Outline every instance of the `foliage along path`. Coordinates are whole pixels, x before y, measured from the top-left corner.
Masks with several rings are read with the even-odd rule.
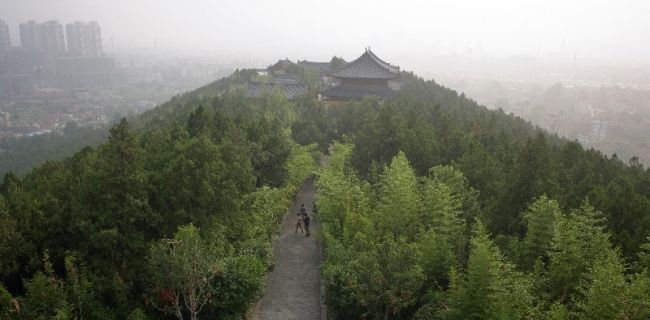
[[[322,249],[316,237],[318,233],[319,224],[312,211],[315,187],[313,179],[309,179],[303,186],[283,222],[280,235],[274,246],[275,266],[269,277],[265,294],[255,307],[253,320],[290,320],[294,319],[307,320],[321,320],[321,306],[323,318],[325,314],[324,306],[321,302],[320,267],[322,259]],[[295,233],[297,215],[301,204],[304,204],[311,218],[310,230],[312,235],[308,237],[299,231]]]

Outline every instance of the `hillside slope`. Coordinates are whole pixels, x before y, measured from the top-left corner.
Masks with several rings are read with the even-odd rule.
[[[303,179],[313,173],[317,152],[328,152],[332,143],[343,149],[329,182],[322,180],[323,210],[331,215],[324,225],[328,259],[335,259],[323,275],[339,301],[330,301],[342,319],[370,315],[399,317],[425,313],[416,309],[451,302],[461,311],[472,298],[469,272],[477,259],[497,263],[509,273],[491,275],[498,279],[521,279],[519,272],[536,270],[544,275],[531,295],[546,312],[547,304],[577,301],[589,293],[586,271],[607,263],[631,271],[619,277],[638,275],[647,267],[647,237],[650,231],[650,171],[633,159],[627,163],[549,134],[512,115],[492,111],[451,90],[404,72],[401,93],[389,102],[371,98],[331,107],[311,93],[290,102],[277,93],[249,100],[239,86],[252,75],[252,70],[243,70],[189,93],[183,94],[131,120],[124,119],[111,128],[106,142],[80,151],[61,161],[50,161],[19,178],[8,174],[0,184],[0,282],[0,314],[34,317],[75,317],[114,319],[170,318],[200,311],[202,316],[240,318],[260,295],[272,264],[271,245],[282,217]],[[538,225],[565,225],[579,233],[563,235],[541,228],[539,240],[530,240],[532,215],[546,201],[561,216],[543,215]],[[395,268],[341,282],[340,272],[350,276],[335,261],[353,261],[369,271],[371,265]],[[383,281],[405,290],[389,303],[375,297],[375,291],[347,291]],[[611,255],[579,264],[579,270],[560,269],[604,248]],[[622,286],[643,296],[643,276]],[[504,283],[501,301],[507,301],[520,283]],[[181,299],[197,299],[206,303],[202,310],[181,305]],[[551,254],[562,251],[561,243],[577,253],[571,257]],[[177,290],[188,283],[195,284],[196,296]],[[598,247],[583,239],[585,234],[596,234]],[[441,252],[436,244],[457,240]],[[549,273],[573,275],[569,278],[545,276]],[[580,304],[570,303],[566,308],[582,311]],[[432,225],[445,227],[427,235]],[[193,244],[186,247],[172,245],[180,241]],[[47,301],[39,300],[42,292],[49,292]],[[181,258],[190,255],[208,260]],[[372,256],[386,252],[395,256]]]

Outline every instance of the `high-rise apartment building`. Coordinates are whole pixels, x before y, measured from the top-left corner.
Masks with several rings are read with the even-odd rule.
[[[11,48],[11,41],[10,37],[9,28],[7,24],[2,20],[0,20],[0,51],[6,51]]]
[[[24,23],[19,24],[19,31],[22,50],[32,52],[35,51],[40,51],[40,36],[39,25],[35,20],[31,20]]]
[[[94,21],[86,23],[78,21],[67,25],[66,26],[66,34],[69,54],[78,57],[99,57],[103,55],[101,36],[101,30],[97,22]]]
[[[58,21],[52,20],[40,24],[41,34],[41,44],[42,50],[48,53],[52,56],[56,56],[64,54],[66,50],[64,34],[63,27]]]
[[[21,41],[21,46],[24,51],[33,52],[43,52],[48,54],[53,57],[61,55],[65,52],[65,42],[63,30],[63,26],[55,20],[39,23],[31,20],[27,22],[19,24],[19,29]]]

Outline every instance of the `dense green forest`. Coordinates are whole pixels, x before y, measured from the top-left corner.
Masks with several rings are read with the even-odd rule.
[[[87,147],[62,161],[49,161],[20,178],[8,173],[0,186],[0,280],[0,317],[10,319],[176,319],[203,317],[229,319],[241,319],[263,291],[267,273],[273,265],[271,245],[290,202],[305,179],[314,173],[317,154],[316,146],[300,146],[290,138],[290,123],[297,117],[292,104],[273,96],[256,101],[248,101],[240,95],[221,97],[201,98],[199,102],[180,97],[175,100],[179,113],[165,114],[166,106],[161,106],[155,120],[167,124],[154,126],[147,120],[136,120],[133,125],[124,119],[111,128],[107,141],[96,148]]]
[[[388,102],[369,99],[332,112],[341,141],[330,148],[329,165],[318,174],[319,206],[326,257],[323,273],[331,317],[341,319],[645,319],[650,318],[650,172],[633,157],[626,165],[614,155],[609,158],[593,150],[584,150],[579,143],[552,136],[511,115],[487,110],[468,99],[434,83],[406,75],[401,96]]]
[[[322,272],[331,317],[341,319],[537,319],[596,318],[647,319],[650,315],[650,171],[633,158],[628,163],[548,134],[511,115],[489,110],[437,84],[404,72],[401,94],[388,102],[370,98],[344,105],[328,106],[314,92],[290,102],[280,94],[269,94],[261,99],[247,99],[240,85],[254,73],[246,70],[172,100],[134,119],[123,120],[111,127],[105,144],[85,148],[63,160],[47,162],[21,177],[7,173],[0,186],[0,316],[10,319],[159,319],[210,318],[241,319],[260,295],[273,262],[271,246],[287,207],[303,181],[315,172],[318,161],[327,164],[317,173],[318,200],[325,256]]]
[[[86,146],[96,146],[105,141],[107,136],[107,128],[103,127],[98,128],[86,127],[81,127],[72,122],[67,124],[61,133],[57,132],[31,137],[12,138],[0,139],[0,176],[4,176],[5,173],[11,172],[21,177],[32,169],[42,164],[48,160],[61,160],[72,155],[81,149]]]

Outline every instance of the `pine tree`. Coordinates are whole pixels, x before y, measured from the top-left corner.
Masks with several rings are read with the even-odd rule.
[[[523,273],[516,271],[511,263],[507,262],[489,237],[482,223],[477,222],[474,228],[474,232],[471,242],[471,249],[468,263],[465,273],[458,274],[453,267],[450,276],[450,286],[448,292],[448,309],[445,313],[445,319],[525,319],[532,315],[534,298],[532,294],[532,285]]]
[[[82,238],[85,243],[81,246],[83,255],[93,257],[89,262],[89,267],[92,271],[104,277],[104,284],[114,289],[115,299],[128,304],[129,287],[142,280],[137,270],[144,267],[144,261],[140,258],[146,255],[149,240],[156,236],[156,229],[161,221],[160,216],[151,209],[145,186],[145,174],[141,147],[125,118],[111,128],[108,141],[99,150],[89,178],[83,188],[86,195],[84,201],[89,211],[90,220],[95,230],[82,229],[89,236]],[[115,282],[110,280],[116,275],[124,281]]]
[[[526,221],[527,231],[523,243],[524,247],[523,260],[524,267],[528,269],[532,268],[536,260],[541,259],[546,262],[547,253],[550,248],[551,242],[553,235],[553,224],[554,217],[560,215],[560,210],[557,201],[551,200],[547,196],[543,195],[529,205],[528,209],[524,215],[524,220]]]
[[[427,178],[423,191],[424,207],[422,217],[422,225],[426,228],[418,241],[419,250],[423,267],[430,280],[434,280],[442,285],[446,285],[446,279],[450,268],[457,265],[465,245],[465,221],[462,216],[462,204],[458,198],[452,195],[452,189],[445,184]]]
[[[579,209],[573,210],[567,217],[556,213],[553,226],[553,235],[549,252],[548,291],[555,299],[566,302],[574,294],[582,276],[592,265],[594,260],[611,249],[607,234],[604,228],[602,214],[593,208],[589,203],[585,202]]]
[[[624,266],[618,254],[613,250],[607,250],[595,261],[587,276],[587,280],[578,290],[583,297],[577,304],[580,313],[579,314],[581,319],[616,319],[623,318],[627,289],[627,285],[624,273]]]
[[[490,304],[490,297],[492,293],[492,282],[495,281],[495,274],[493,269],[498,265],[498,258],[495,253],[496,248],[488,237],[484,227],[481,223],[477,223],[474,228],[474,233],[470,243],[470,254],[467,268],[464,274],[457,275],[454,273],[451,274],[450,295],[450,300],[448,303],[450,311],[447,317],[450,319],[486,319],[488,315]]]
[[[380,231],[391,235],[396,238],[402,236],[406,236],[412,239],[417,234],[419,225],[419,213],[421,210],[421,201],[417,187],[417,183],[415,175],[404,153],[400,152],[385,169],[381,179],[381,189],[379,197],[379,204],[376,214],[378,215],[375,220]]]
[[[188,131],[191,137],[195,137],[204,134],[209,134],[210,124],[210,117],[205,107],[199,104],[199,107],[191,113],[187,121],[187,125]]]

